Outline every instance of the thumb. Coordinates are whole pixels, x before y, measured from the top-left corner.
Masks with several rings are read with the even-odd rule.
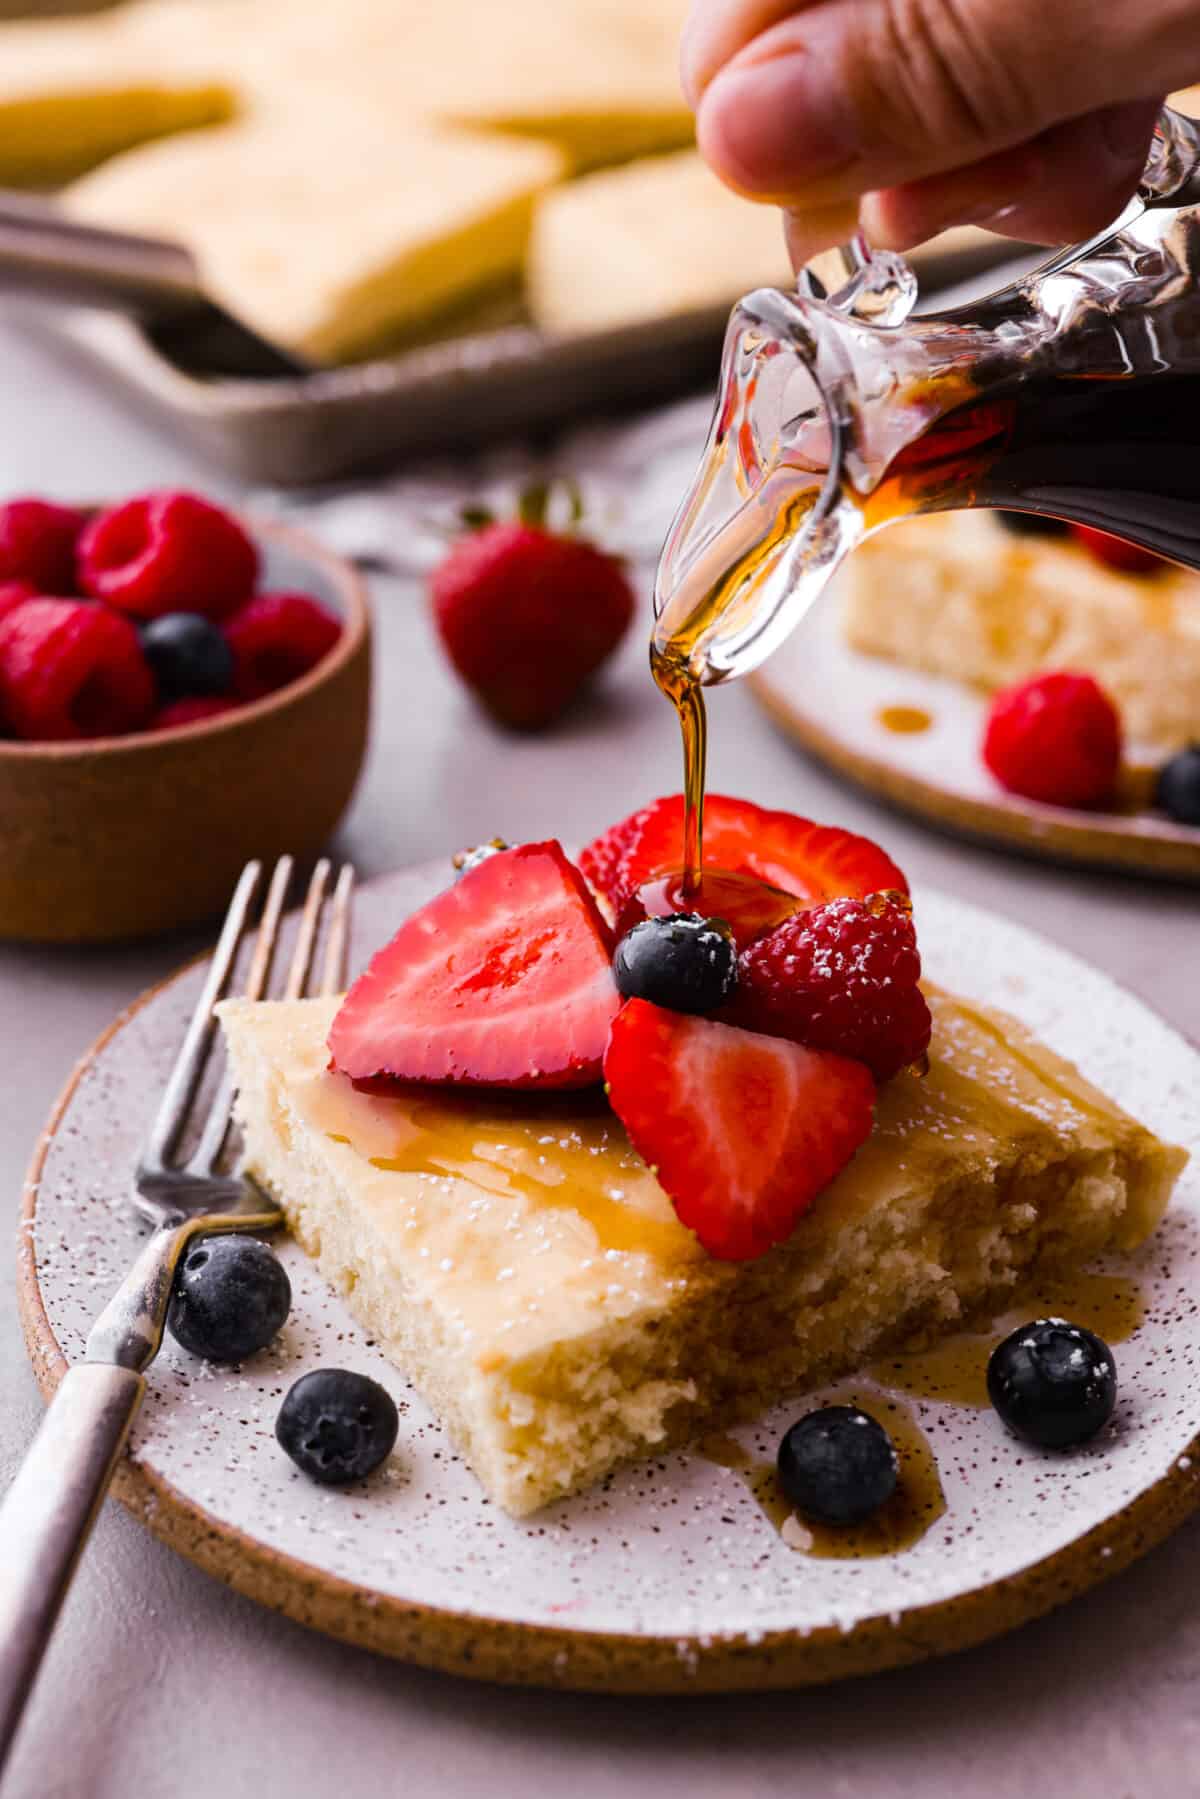
[[[704,84],[696,115],[701,148],[718,173],[741,192],[801,208],[835,205],[868,192],[918,182],[978,163],[1051,132],[1066,121],[1180,86],[1200,75],[1200,37],[1195,0],[1137,0],[1136,5],[1097,4],[1091,0],[798,0],[784,17],[774,23],[743,41],[724,39],[732,54]],[[743,0],[700,0],[700,7],[727,19],[763,17]]]

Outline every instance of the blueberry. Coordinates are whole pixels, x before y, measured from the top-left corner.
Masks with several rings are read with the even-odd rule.
[[[506,850],[510,847],[501,837],[496,837],[484,843],[456,853],[452,860],[458,880],[492,856]]]
[[[395,1443],[399,1422],[396,1406],[384,1388],[367,1376],[341,1369],[319,1369],[298,1379],[285,1396],[276,1421],[276,1440],[301,1471],[320,1484],[337,1485],[364,1478],[386,1459]]]
[[[1014,1434],[1042,1447],[1061,1448],[1089,1440],[1105,1425],[1113,1412],[1117,1384],[1115,1364],[1109,1347],[1091,1331],[1060,1319],[1044,1319],[1019,1327],[998,1345],[989,1359],[987,1374],[989,1398],[1000,1417]]]
[[[1158,777],[1156,796],[1158,804],[1174,819],[1181,823],[1200,826],[1200,744],[1194,744],[1175,755],[1161,770]]]
[[[786,1432],[780,1443],[777,1462],[779,1481],[787,1500],[802,1514],[817,1522],[834,1525],[849,1525],[863,1521],[888,1501],[895,1491],[898,1475],[898,1456],[888,1432],[874,1417],[855,1406],[828,1406],[804,1416]]]
[[[170,1332],[186,1350],[209,1361],[222,1363],[239,1362],[266,1346],[284,1325],[291,1307],[290,1280],[270,1246],[249,1236],[213,1235],[196,1242],[186,1253],[177,1272],[167,1320]]]
[[[175,611],[150,620],[141,630],[142,649],[156,679],[161,699],[165,702],[183,697],[224,694],[231,685],[233,674],[233,658],[229,645],[220,629],[208,619],[197,613]]]
[[[1002,526],[1011,533],[1019,536],[1053,538],[1067,536],[1071,528],[1066,522],[1056,518],[1035,513],[1000,510],[995,515]]]
[[[640,998],[679,1012],[701,1014],[714,1010],[731,997],[737,986],[737,951],[729,931],[720,924],[693,913],[646,919],[632,928],[618,943],[613,964],[617,987],[625,998]]]

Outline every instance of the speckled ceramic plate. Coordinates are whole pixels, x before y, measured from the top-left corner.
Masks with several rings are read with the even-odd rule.
[[[841,630],[836,588],[751,681],[757,697],[784,731],[819,759],[881,797],[948,830],[1050,860],[1129,869],[1153,876],[1200,882],[1200,829],[1175,823],[1159,812],[1140,809],[1103,813],[1043,805],[1004,792],[988,773],[980,756],[987,700],[968,686],[860,653],[847,643]],[[898,711],[907,730],[888,728]]]
[[[798,1684],[876,1669],[976,1642],[1054,1606],[1131,1561],[1200,1504],[1200,1306],[1200,1055],[1135,999],[1065,953],[989,914],[932,893],[917,896],[922,939],[931,978],[1013,1011],[1154,1129],[1198,1153],[1165,1226],[1131,1272],[1145,1294],[1146,1319],[1118,1353],[1122,1391],[1112,1428],[1087,1449],[1053,1457],[1018,1446],[989,1411],[922,1400],[914,1409],[940,1469],[946,1511],[910,1549],[874,1560],[818,1560],[787,1546],[736,1471],[687,1452],[630,1467],[592,1493],[516,1523],[488,1504],[436,1421],[289,1242],[280,1243],[296,1293],[293,1315],[277,1344],[236,1372],[209,1368],[168,1343],[155,1366],[117,1490],[153,1531],[212,1573],[302,1622],[389,1653],[455,1672],[504,1680],[637,1692]],[[122,1016],[77,1069],[34,1157],[22,1243],[22,1295],[26,1334],[41,1384],[50,1391],[133,1254],[140,1234],[127,1198],[135,1152],[203,975],[191,967]],[[382,1475],[349,1491],[318,1490],[296,1472],[274,1443],[273,1423],[282,1392],[302,1372],[323,1363],[361,1368],[387,1383],[402,1407],[400,1443]],[[446,877],[441,867],[394,876],[363,891],[356,921],[356,963]],[[768,1452],[797,1409],[791,1404],[740,1437]]]

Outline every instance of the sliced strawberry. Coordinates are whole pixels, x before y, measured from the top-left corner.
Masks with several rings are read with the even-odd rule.
[[[902,872],[874,842],[836,827],[822,826],[788,812],[770,810],[726,796],[708,795],[705,806],[704,867],[754,877],[812,906],[840,896],[862,897],[886,889],[908,892],[907,882]],[[676,795],[658,800],[616,826],[585,851],[581,862],[626,929],[646,912],[637,895],[642,886],[679,870],[683,860],[683,798]],[[619,859],[601,846],[623,843]],[[746,930],[739,933],[747,941],[752,933],[749,917]]]
[[[868,1070],[857,1062],[698,1017],[669,1012],[641,1000],[631,1000],[615,1020],[603,1066],[610,1100],[637,1150],[657,1174],[678,1215],[713,1256],[725,1260],[751,1260],[788,1237],[801,1216],[870,1134],[875,1088]]]
[[[643,813],[636,813],[609,829],[584,848],[578,858],[578,866],[593,890],[609,900],[618,888],[620,869],[632,836],[638,828]]]
[[[10,580],[0,580],[0,621],[27,601],[39,596],[37,590],[29,581],[19,578]]]
[[[408,1081],[437,1081],[519,1088],[580,1087],[599,1080],[608,1031],[621,1002],[611,972],[607,932],[590,892],[556,841],[524,845],[488,857],[410,918],[352,988],[333,1023],[328,1042],[335,1068],[357,1080],[388,1076]]]
[[[706,866],[699,888],[684,889],[682,872],[660,877],[642,885],[626,902],[616,922],[618,937],[644,918],[693,913],[727,924],[739,951],[747,948],[791,918],[808,910],[805,902],[751,875],[726,872]]]

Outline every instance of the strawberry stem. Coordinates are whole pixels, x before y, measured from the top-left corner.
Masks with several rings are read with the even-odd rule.
[[[535,528],[544,527],[546,523],[550,493],[550,483],[543,481],[531,483],[521,491],[518,500],[518,518],[522,524]]]

